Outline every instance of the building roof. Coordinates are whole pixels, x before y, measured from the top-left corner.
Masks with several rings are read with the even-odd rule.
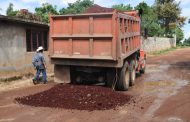
[[[39,26],[48,27],[50,26],[46,23],[33,20],[24,19],[16,17],[12,17],[1,15],[0,16],[0,21],[6,21],[15,23],[16,21],[16,23],[25,24]]]

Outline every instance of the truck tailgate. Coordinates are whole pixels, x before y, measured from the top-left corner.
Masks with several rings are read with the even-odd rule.
[[[80,14],[80,16],[75,15],[71,15],[51,16],[50,19],[50,52],[51,58],[60,58],[87,59],[93,59],[116,60],[116,31],[115,33],[116,23],[115,14],[113,13],[98,13],[94,14]]]

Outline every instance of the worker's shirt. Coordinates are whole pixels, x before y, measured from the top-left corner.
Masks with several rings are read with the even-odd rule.
[[[44,65],[45,61],[44,57],[42,53],[36,53],[33,58],[32,61],[32,62],[34,66],[35,67],[39,69],[45,69]]]

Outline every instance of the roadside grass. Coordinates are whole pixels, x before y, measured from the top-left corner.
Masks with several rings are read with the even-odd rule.
[[[0,81],[7,82],[9,82],[22,79],[24,77],[20,76],[15,76],[11,77],[2,79],[0,79]]]
[[[183,46],[179,45],[181,46],[178,45],[178,46],[166,49],[165,50],[157,51],[149,53],[147,54],[157,56],[157,55],[161,55],[167,53],[171,51],[173,51],[177,49],[184,48],[189,48],[190,46]]]
[[[14,81],[20,80],[24,78],[29,78],[33,77],[33,74],[29,72],[30,73],[22,74],[14,74],[16,75],[12,74],[11,73],[12,72],[3,72],[3,74],[8,73],[6,74],[10,73],[11,75],[9,76],[8,74],[7,76],[5,75],[4,77],[0,77],[0,84],[3,83],[8,83]],[[0,73],[1,73],[1,72],[0,71]]]

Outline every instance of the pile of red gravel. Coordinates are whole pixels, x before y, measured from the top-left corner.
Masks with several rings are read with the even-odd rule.
[[[131,97],[127,95],[125,95],[120,92],[112,91],[112,89],[100,86],[95,86],[77,85],[65,84],[67,85],[60,84],[46,91],[41,92],[36,94],[22,97],[15,98],[15,99],[18,103],[23,104],[29,105],[37,107],[43,107],[62,108],[68,109],[87,110],[91,111],[94,110],[103,110],[114,109],[118,106],[121,106],[125,104],[129,101]]]
[[[87,9],[86,9],[84,13],[97,13],[108,12],[112,12],[115,10],[112,8],[108,8],[99,6],[99,5],[96,4],[92,6]]]

